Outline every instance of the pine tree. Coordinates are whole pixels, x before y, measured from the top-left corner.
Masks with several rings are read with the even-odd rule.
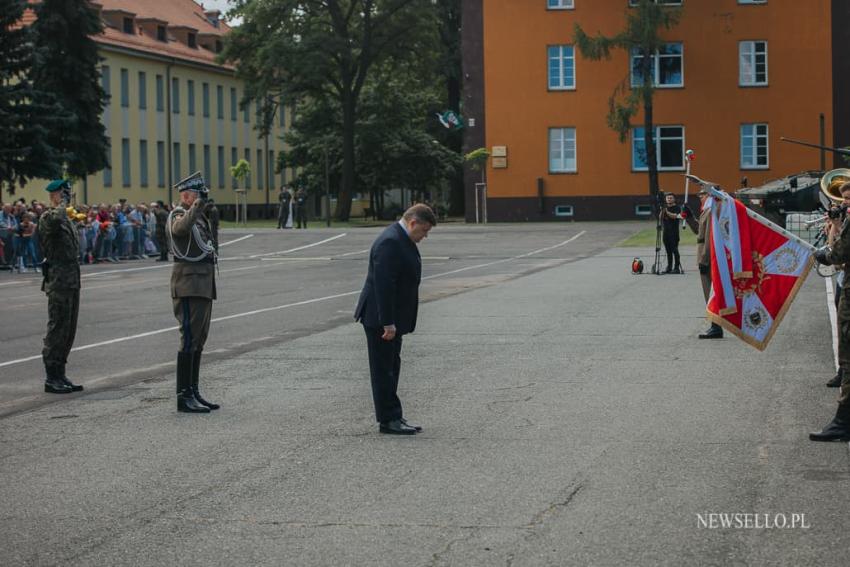
[[[108,165],[107,149],[108,143],[101,117],[108,98],[100,83],[99,58],[96,42],[92,38],[103,31],[103,23],[88,0],[43,0],[35,8],[37,19],[33,25],[35,58],[32,75],[35,88],[52,95],[68,116],[69,123],[63,127],[52,129],[48,137],[49,143],[66,154],[67,173],[74,177],[83,177],[101,170]]]
[[[58,176],[61,171],[62,155],[49,143],[48,132],[62,123],[62,113],[51,97],[34,89],[30,76],[32,61],[32,29],[21,25],[22,18],[26,4],[26,0],[0,0],[0,188],[5,187],[9,194],[14,194],[16,187],[25,185],[30,178],[49,178]]]

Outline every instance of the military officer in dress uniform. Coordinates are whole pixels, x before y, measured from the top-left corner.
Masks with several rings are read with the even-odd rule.
[[[204,400],[198,390],[201,355],[208,334],[211,318],[212,302],[216,297],[215,272],[217,259],[216,248],[210,223],[205,213],[208,190],[201,174],[198,172],[174,185],[180,194],[180,205],[170,215],[166,226],[171,250],[174,260],[170,286],[175,316],[180,326],[180,344],[177,363],[177,406],[179,412],[206,413],[221,406]]]
[[[42,355],[46,373],[45,392],[61,394],[84,390],[82,386],[73,384],[65,374],[67,358],[74,341],[79,310],[80,291],[79,242],[77,231],[68,216],[66,208],[71,198],[71,187],[67,180],[54,180],[45,188],[49,195],[50,207],[41,217],[38,224],[39,243],[44,256],[42,267],[43,278],[42,289],[48,296],[48,322]]]

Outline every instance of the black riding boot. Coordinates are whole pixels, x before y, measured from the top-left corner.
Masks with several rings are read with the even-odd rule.
[[[193,353],[179,352],[177,363],[177,408],[179,412],[198,413],[208,413],[210,409],[202,405],[195,399],[193,390],[191,385],[192,375]]]
[[[71,387],[72,391],[76,392],[81,391],[85,388],[81,385],[75,385],[67,378],[65,370],[67,365],[63,364],[58,367],[58,373],[59,379],[67,385]]]
[[[827,387],[840,387],[843,377],[843,368],[839,368],[836,375],[830,380],[826,383]]]
[[[215,410],[220,408],[220,405],[206,401],[200,394],[198,389],[199,381],[199,371],[200,367],[201,351],[196,351],[194,354],[192,370],[192,376],[191,385],[194,397],[201,405],[205,406],[211,410]]]
[[[810,433],[809,438],[813,441],[850,441],[850,404],[839,405],[839,407],[834,418],[822,431]]]
[[[44,391],[47,393],[64,394],[71,393],[74,391],[71,386],[62,381],[61,378],[60,370],[57,366],[51,365],[45,365],[46,379],[45,377]]]

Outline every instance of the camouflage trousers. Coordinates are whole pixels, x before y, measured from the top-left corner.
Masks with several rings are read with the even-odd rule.
[[[73,345],[76,332],[80,300],[80,289],[54,291],[48,292],[48,319],[47,332],[44,339],[42,355],[45,366],[56,366],[66,364],[68,355]]]
[[[840,388],[839,405],[846,405],[850,404],[850,286],[844,286],[842,289],[837,312],[838,332],[838,355],[839,365],[843,372],[842,382]]]
[[[202,351],[207,338],[211,320],[212,300],[200,297],[173,298],[174,314],[180,326],[180,339],[179,352],[198,352]]]

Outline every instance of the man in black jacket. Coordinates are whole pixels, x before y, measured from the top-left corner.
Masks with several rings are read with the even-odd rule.
[[[355,311],[355,319],[363,324],[367,339],[373,399],[380,433],[412,435],[423,429],[407,422],[403,416],[401,403],[397,395],[400,366],[400,355],[403,335],[414,331],[417,317],[418,303],[418,290],[421,278],[421,261],[417,245],[437,223],[433,210],[420,203],[409,208],[400,221],[386,228],[374,242],[371,248],[367,277]]]

